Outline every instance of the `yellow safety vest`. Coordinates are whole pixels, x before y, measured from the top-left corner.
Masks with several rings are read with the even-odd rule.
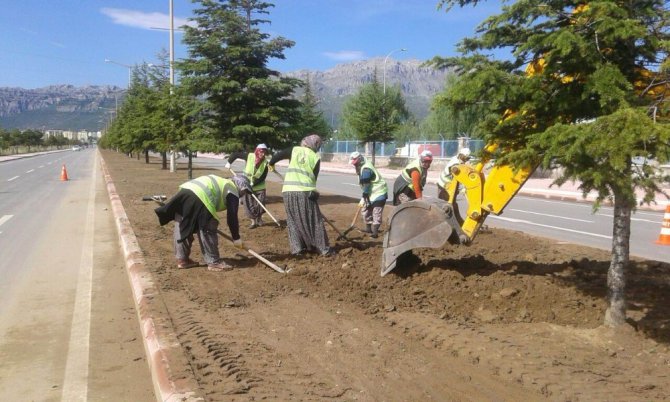
[[[421,176],[421,180],[420,184],[423,190],[425,186],[426,180],[427,178],[421,165],[419,160],[415,160],[407,165],[401,172],[401,175],[408,184],[408,186],[412,191],[416,191],[413,185],[413,181],[409,172],[413,169],[418,169]]]
[[[197,197],[201,200],[215,219],[220,220],[216,212],[226,210],[226,197],[230,192],[239,198],[239,194],[237,188],[231,180],[214,175],[206,175],[189,181],[179,186],[180,188],[189,190],[195,193]]]
[[[267,165],[267,161],[264,157],[257,169],[255,163],[255,153],[249,153],[246,161],[246,165],[244,171],[245,175],[250,178],[251,181],[254,182],[252,189],[254,192],[262,190],[266,188],[265,179],[261,182],[257,183],[257,181],[262,175]]]
[[[387,184],[385,180],[381,176],[371,162],[366,161],[361,168],[361,173],[365,169],[369,169],[373,172],[375,176],[375,180],[370,184],[372,185],[370,199],[372,201],[378,198],[382,195],[386,197],[388,196]]]
[[[313,172],[315,166],[320,159],[318,155],[312,150],[306,147],[297,146],[292,149],[290,162],[284,180],[282,192],[294,192],[296,191],[307,192],[316,190],[316,178]]]

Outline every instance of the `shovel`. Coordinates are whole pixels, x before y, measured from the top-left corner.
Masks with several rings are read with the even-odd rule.
[[[254,199],[262,208],[273,220],[281,229],[281,225],[278,221],[270,212],[260,201],[253,192],[251,190],[250,194]],[[237,175],[237,174],[232,168],[228,168],[233,175]]]
[[[284,269],[278,266],[265,258],[251,249],[247,249],[247,252],[257,259],[276,271],[280,273],[288,273],[292,269]],[[234,240],[223,232],[217,229],[217,233],[224,238],[232,242]]]
[[[351,224],[343,233],[342,236],[346,236],[348,233],[354,229],[355,229],[355,224],[358,217],[360,213],[361,209],[362,208],[357,208],[357,209]]]

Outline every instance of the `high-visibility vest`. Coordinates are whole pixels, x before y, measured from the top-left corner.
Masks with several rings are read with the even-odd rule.
[[[239,195],[237,188],[231,180],[214,175],[206,175],[189,181],[179,186],[180,188],[189,190],[195,193],[197,197],[201,200],[215,219],[220,220],[216,212],[226,210],[226,196],[231,193],[238,197]]]
[[[307,147],[295,146],[292,150],[291,158],[285,176],[283,184],[282,192],[297,192],[295,191],[307,192],[316,190],[316,178],[314,175],[313,170],[320,158],[314,151]]]
[[[410,163],[401,171],[401,175],[408,184],[408,186],[412,191],[416,191],[413,185],[413,181],[410,174],[411,170],[416,169],[419,171],[421,178],[420,184],[422,189],[425,187],[426,180],[427,178],[421,165],[418,159]]]
[[[244,171],[245,175],[254,183],[252,189],[254,192],[262,190],[266,188],[265,180],[257,183],[257,181],[262,175],[267,165],[267,161],[264,157],[256,169],[255,162],[255,153],[249,153],[246,161],[246,165]]]
[[[372,187],[371,190],[370,200],[373,201],[382,196],[387,197],[388,190],[387,189],[387,184],[385,180],[381,176],[371,162],[367,161],[362,165],[360,172],[362,173],[363,169],[370,169],[374,173],[375,177],[374,181],[371,182]]]
[[[447,163],[440,175],[437,182],[439,187],[446,188],[448,184],[452,181],[453,177],[450,171],[451,167],[462,163],[458,157],[454,155]]]

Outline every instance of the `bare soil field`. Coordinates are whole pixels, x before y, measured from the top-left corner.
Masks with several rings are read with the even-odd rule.
[[[160,160],[152,159],[150,164],[115,152],[100,150],[166,305],[179,340],[183,345],[203,395],[210,401],[284,400],[315,401],[340,400],[379,401],[551,400],[556,401],[654,401],[670,399],[670,264],[640,260],[630,262],[627,291],[629,325],[615,331],[601,326],[606,308],[606,280],[609,252],[492,228],[480,234],[471,245],[418,250],[409,265],[380,278],[382,241],[351,231],[353,242],[335,241],[338,235],[327,226],[331,243],[339,253],[335,257],[289,256],[286,229],[275,226],[267,216],[265,226],[250,230],[242,210],[240,216],[242,237],[249,247],[280,266],[292,268],[288,274],[279,274],[255,259],[240,253],[222,238],[220,244],[221,256],[237,268],[226,272],[208,272],[205,267],[177,270],[172,247],[172,224],[161,227],[153,210],[157,204],[141,200],[143,196],[159,194],[173,195],[188,176],[183,165],[175,174],[161,168]],[[358,201],[333,194],[322,194],[319,201],[324,214],[343,230],[350,224]],[[279,182],[269,182],[267,208],[281,221],[285,216]],[[194,177],[211,173],[229,177],[229,172],[195,167]],[[202,261],[197,245],[191,258]],[[220,229],[227,233],[224,217]]]

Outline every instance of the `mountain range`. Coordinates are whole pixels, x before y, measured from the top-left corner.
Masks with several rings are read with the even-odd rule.
[[[424,118],[428,113],[432,97],[443,89],[448,72],[423,66],[420,60],[410,60],[398,61],[390,59],[373,58],[366,60],[342,64],[325,71],[300,70],[287,73],[283,75],[309,81],[313,92],[319,102],[318,106],[326,119],[333,127],[337,126],[342,108],[347,99],[358,91],[363,84],[371,82],[376,74],[379,81],[387,87],[400,85],[407,107],[417,120]],[[58,85],[35,89],[26,89],[11,87],[0,87],[0,127],[7,129],[47,129],[99,131],[105,127],[125,94],[125,89],[115,86],[93,86],[75,87],[71,85]]]

